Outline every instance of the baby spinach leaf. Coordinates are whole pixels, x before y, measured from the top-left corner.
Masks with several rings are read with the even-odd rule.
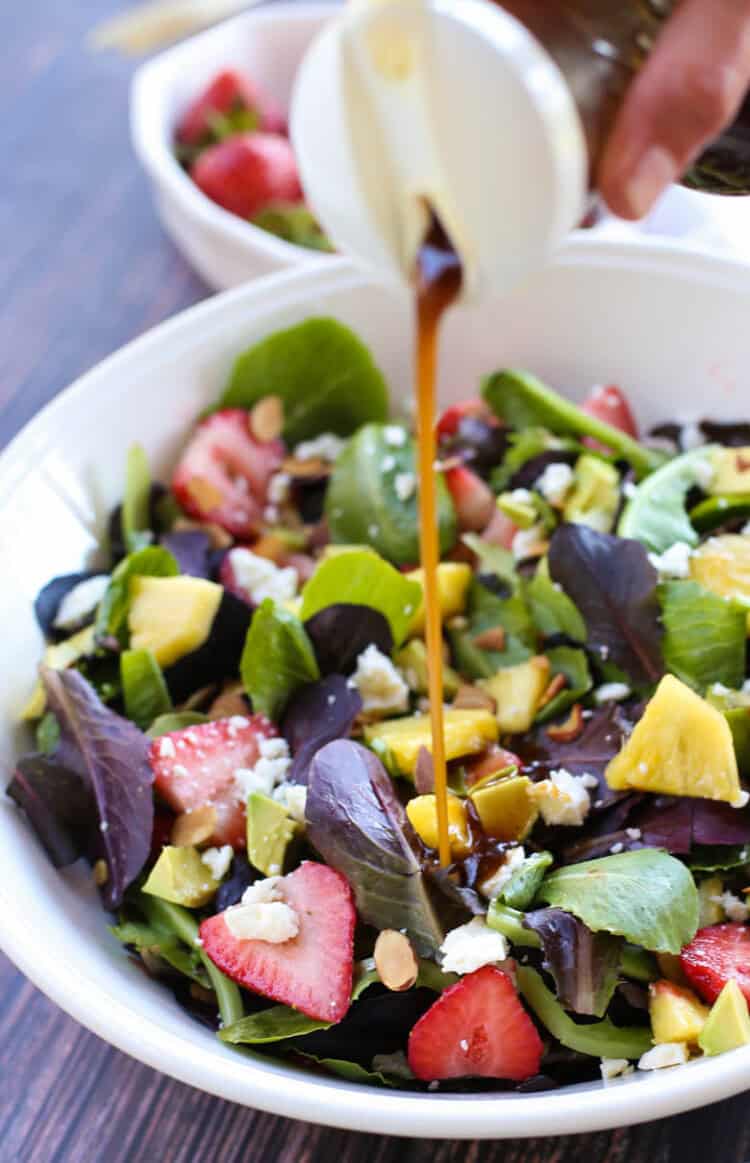
[[[110,931],[122,944],[135,948],[137,952],[155,953],[179,972],[205,987],[210,983],[202,963],[197,949],[190,949],[176,937],[174,933],[158,924],[129,919],[122,917],[118,925],[108,927]]]
[[[411,1030],[419,1018],[435,1001],[435,993],[426,989],[416,988],[401,992],[389,991],[369,994],[353,1005],[342,1021],[326,1030],[320,1030],[295,1040],[290,1047],[298,1052],[320,1059],[353,1062],[369,1071],[375,1055],[392,1053],[405,1047]]]
[[[467,547],[477,556],[479,562],[478,573],[494,575],[506,586],[510,592],[515,592],[519,589],[520,581],[512,552],[484,541],[476,534],[468,533],[463,535],[462,540]]]
[[[147,733],[149,738],[153,739],[158,738],[165,734],[171,733],[192,726],[207,722],[207,715],[197,712],[188,711],[186,712],[172,712],[161,715],[150,725]]]
[[[330,1028],[331,1023],[309,1017],[286,1005],[276,1005],[265,1010],[245,1016],[238,1021],[221,1029],[218,1034],[221,1041],[232,1045],[247,1044],[263,1044],[277,1042],[287,1038],[294,1038],[317,1031]]]
[[[338,604],[368,606],[382,613],[389,622],[395,644],[399,645],[405,638],[412,620],[423,599],[422,586],[417,582],[409,579],[370,549],[353,549],[334,554],[322,561],[303,589],[300,616],[304,623],[323,609]]]
[[[577,442],[560,440],[543,427],[530,427],[510,434],[508,439],[510,446],[501,464],[494,469],[491,478],[491,486],[496,493],[504,491],[525,468],[532,461],[536,461],[550,451],[580,450],[581,446]]]
[[[111,575],[110,583],[99,607],[96,620],[96,633],[98,637],[112,636],[120,639],[125,644],[127,618],[130,604],[130,581],[137,576],[152,576],[165,577],[179,575],[179,570],[176,560],[165,548],[158,546],[150,546],[130,554],[120,562]]]
[[[513,909],[523,911],[531,905],[536,896],[546,873],[555,861],[551,853],[544,851],[530,854],[514,873],[499,894],[499,901]]]
[[[317,752],[327,744],[348,736],[355,719],[362,709],[362,700],[357,690],[350,687],[346,678],[340,675],[331,675],[316,682],[302,687],[289,704],[280,729],[289,744],[293,759],[287,778],[290,783],[307,784],[310,765]]]
[[[273,394],[283,400],[285,418],[284,437],[291,446],[327,431],[346,437],[368,422],[385,420],[388,413],[388,391],[384,378],[368,350],[351,329],[331,317],[317,317],[271,335],[251,347],[237,358],[226,389],[217,406],[250,408],[262,398]]]
[[[389,658],[393,650],[393,636],[388,621],[382,613],[367,606],[337,603],[321,610],[305,623],[305,629],[312,643],[319,668],[322,674],[336,673],[348,675],[356,668],[358,656],[370,645],[374,645]]]
[[[728,871],[750,864],[750,843],[740,846],[699,846],[694,848],[688,863],[693,872],[705,872]]]
[[[622,936],[628,941],[654,952],[677,954],[694,936],[698,926],[698,896],[691,874],[679,860],[662,851],[650,849],[641,849],[561,868],[546,877],[538,894],[540,899],[555,907],[571,912],[595,932],[603,931]]]
[[[534,576],[525,586],[525,596],[534,623],[538,631],[546,638],[562,635],[576,642],[586,642],[586,626],[577,608],[559,584],[551,579],[547,557],[540,561]]]
[[[395,794],[391,780],[379,760],[372,752],[347,739],[328,744],[316,754],[309,771],[306,813],[308,839],[327,863],[342,873],[351,884],[360,918],[377,928],[404,929],[421,955],[433,955],[443,939],[442,931],[429,899],[419,863],[407,839],[409,827],[403,807]]]
[[[644,447],[620,430],[589,415],[545,385],[528,372],[509,369],[494,373],[485,380],[482,387],[482,395],[497,416],[515,429],[546,428],[558,435],[587,436],[595,439],[629,462],[641,477],[651,471],[660,463],[660,457]]]
[[[277,203],[268,206],[252,219],[253,224],[292,244],[310,249],[329,253],[333,252],[333,246],[307,207],[299,203],[289,204]]]
[[[641,541],[651,552],[662,553],[676,542],[683,542],[694,546],[699,539],[687,513],[686,499],[692,487],[700,482],[700,467],[706,464],[713,450],[712,446],[703,446],[670,460],[640,484],[624,510],[617,530],[620,536]]]
[[[292,695],[301,687],[318,679],[320,674],[311,642],[300,620],[268,597],[255,612],[248,632],[240,666],[243,683],[255,711],[265,713],[271,720],[278,720]]]
[[[551,664],[551,678],[561,674],[567,679],[567,685],[536,716],[536,723],[545,723],[560,715],[587,694],[593,684],[585,651],[562,645],[546,652]]]
[[[702,694],[711,683],[719,683],[729,688],[739,688],[744,680],[747,633],[747,611],[738,604],[724,599],[706,590],[695,581],[669,581],[661,584],[658,590],[664,628],[663,655],[667,669]]]
[[[557,908],[546,908],[527,913],[524,924],[540,936],[546,966],[556,982],[558,1000],[564,1008],[579,1014],[603,1017],[614,993],[618,980],[624,943],[622,938],[605,933],[593,933],[585,924],[569,913]]]
[[[369,1070],[355,1062],[342,1059],[320,1057],[303,1052],[300,1056],[315,1063],[331,1073],[350,1082],[366,1085],[379,1085],[389,1087],[396,1085],[395,1078],[380,1071]]]
[[[122,691],[126,716],[144,731],[160,716],[168,713],[173,709],[163,674],[151,651],[147,650],[126,650],[120,657],[120,668]]]
[[[57,762],[39,755],[29,755],[18,760],[13,777],[7,788],[7,794],[25,813],[34,831],[56,869],[68,866],[86,852],[95,823],[96,811],[90,792],[80,775]]]
[[[549,567],[552,578],[561,585],[580,613],[586,626],[588,647],[620,667],[636,685],[657,682],[664,671],[660,645],[661,632],[657,596],[657,572],[649,562],[645,547],[638,542],[600,533],[584,525],[563,524],[554,532],[549,548]]]
[[[607,1018],[591,1024],[579,1025],[566,1013],[552,992],[546,987],[540,974],[530,967],[517,966],[517,979],[522,996],[540,1022],[562,1045],[579,1053],[596,1057],[638,1059],[653,1046],[650,1027],[617,1027]]]
[[[325,509],[332,541],[341,544],[369,544],[386,559],[398,565],[408,565],[419,561],[419,533],[414,442],[404,429],[391,425],[368,424],[360,429],[347,445],[336,462],[326,494]],[[454,507],[444,479],[441,474],[437,480],[438,517],[441,553],[447,552],[455,544],[457,528]],[[399,483],[405,479],[413,484],[412,490],[399,491]],[[402,443],[397,444],[390,438],[395,431],[403,435]]]
[[[46,712],[38,722],[36,728],[35,737],[37,749],[44,755],[51,755],[54,751],[59,741],[59,726],[55,717],[51,712]]]
[[[505,599],[494,594],[475,578],[470,585],[467,598],[467,615],[470,623],[467,629],[448,628],[448,635],[456,668],[465,676],[473,679],[493,676],[499,669],[517,665],[531,657],[535,651],[536,636],[531,618],[523,596],[520,591]],[[475,639],[484,632],[501,626],[505,632],[505,647],[502,651],[488,650],[476,645]]]
[[[150,523],[151,482],[148,460],[145,452],[139,444],[133,444],[127,454],[125,491],[122,504],[121,517],[122,534],[127,551],[131,553],[148,546],[152,539]]]

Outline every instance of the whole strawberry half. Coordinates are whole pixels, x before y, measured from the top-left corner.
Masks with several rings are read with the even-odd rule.
[[[233,136],[205,150],[195,162],[190,171],[192,178],[207,197],[227,210],[245,219],[251,219],[273,204],[292,204],[300,202],[303,197],[296,160],[288,139],[278,134],[264,133],[246,133]]]
[[[249,78],[234,70],[224,70],[217,75],[200,95],[188,106],[178,123],[175,136],[178,142],[184,145],[196,146],[211,140],[221,122],[236,122],[241,129],[280,133],[285,132],[286,126],[283,115]]]
[[[458,465],[447,470],[445,474],[445,480],[454,504],[460,529],[464,531],[481,532],[491,520],[496,509],[495,496],[487,484],[475,473],[463,465]]]
[[[239,939],[231,933],[223,912],[201,923],[200,934],[205,952],[226,975],[239,984],[263,996],[293,1007],[313,1018],[334,1023],[340,1021],[349,1009],[352,988],[354,931],[356,916],[351,890],[345,878],[327,865],[305,860],[295,871],[280,879],[279,887],[282,898],[297,914],[299,925],[297,937],[279,944],[255,939]]]
[[[729,980],[735,979],[750,1004],[750,926],[738,923],[726,923],[703,928],[682,951],[680,959],[682,969],[689,982],[705,1001],[713,1003]]]
[[[244,848],[246,843],[245,805],[236,788],[235,773],[237,769],[252,768],[260,756],[260,739],[274,737],[278,732],[264,715],[245,716],[238,716],[197,725],[161,736],[150,744],[149,757],[157,792],[175,812],[182,813],[207,805],[215,807],[217,819],[216,829],[211,839],[212,844]]]
[[[412,1029],[408,1045],[409,1066],[417,1078],[428,1081],[467,1077],[486,1077],[521,1082],[539,1072],[543,1046],[535,1025],[524,1009],[507,974],[495,967],[485,966],[466,976],[444,992]]]
[[[279,467],[284,455],[284,445],[278,440],[259,442],[251,433],[248,413],[240,409],[227,409],[210,415],[200,423],[180,459],[173,475],[172,490],[182,509],[191,517],[220,525],[238,539],[252,537],[260,524],[269,480]]]

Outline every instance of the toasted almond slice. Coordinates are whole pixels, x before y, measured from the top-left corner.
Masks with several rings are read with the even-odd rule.
[[[559,674],[554,676],[543,693],[537,709],[541,709],[551,702],[567,685],[567,677],[563,674]]]
[[[222,527],[214,523],[207,522],[203,523],[181,517],[176,520],[173,526],[175,532],[201,531],[209,537],[210,544],[213,549],[223,549],[228,548],[234,544],[232,536]]]
[[[497,703],[493,696],[481,689],[470,684],[462,684],[459,688],[453,702],[453,707],[457,709],[469,709],[488,710],[495,714],[497,708]]]
[[[260,400],[252,409],[250,413],[250,428],[254,437],[261,442],[268,442],[276,439],[280,436],[283,429],[284,420],[283,403],[280,397],[276,395],[269,395]]]
[[[549,726],[546,731],[549,738],[556,742],[573,742],[582,734],[584,727],[583,712],[580,704],[574,704],[568,717],[562,724]]]
[[[247,716],[249,712],[248,704],[244,697],[244,689],[242,683],[228,683],[221,692],[211,704],[207,712],[210,719],[230,718],[234,716]]]
[[[496,651],[501,652],[505,650],[506,644],[506,634],[503,626],[497,626],[480,633],[473,638],[473,644],[479,649]]]
[[[419,970],[418,961],[408,937],[395,930],[384,930],[378,936],[374,950],[375,965],[382,984],[391,991],[400,992],[411,988],[416,982]]]
[[[98,859],[93,866],[93,875],[94,883],[100,887],[107,883],[109,876],[109,871],[107,863],[104,859]]]
[[[207,842],[212,836],[215,831],[217,823],[217,814],[214,806],[206,804],[191,811],[185,812],[177,817],[172,828],[171,837],[172,844],[178,847],[189,846],[198,846]]]
[[[187,482],[186,489],[191,498],[199,507],[203,511],[208,511],[221,507],[224,501],[222,493],[209,480],[196,475]]]
[[[252,544],[251,550],[254,555],[265,558],[272,561],[280,566],[289,553],[289,546],[283,539],[272,533],[267,533],[262,536]]]
[[[282,462],[281,470],[293,478],[322,478],[330,475],[332,467],[330,463],[319,458],[313,458],[306,460],[301,460],[295,457],[288,457]]]

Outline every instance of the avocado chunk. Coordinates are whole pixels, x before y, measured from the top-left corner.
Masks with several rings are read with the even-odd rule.
[[[723,714],[672,675],[665,675],[628,740],[606,769],[606,780],[613,790],[635,789],[659,794],[705,798],[742,806],[745,797],[740,784],[731,731]]]
[[[528,500],[523,498],[523,490],[519,489],[500,494],[497,499],[497,505],[501,512],[507,516],[517,526],[522,529],[529,529],[537,522],[538,512],[530,493]]]
[[[402,671],[411,690],[418,694],[427,694],[429,688],[428,675],[427,652],[425,642],[418,638],[414,638],[394,656],[394,662]],[[448,697],[453,697],[457,692],[460,685],[460,676],[444,661],[442,669],[444,694]]]
[[[718,447],[713,450],[710,463],[713,470],[713,476],[706,491],[712,496],[750,494],[750,447]]]
[[[393,772],[413,779],[420,749],[424,747],[430,752],[432,747],[431,721],[428,714],[384,721],[365,728],[364,736],[367,743]],[[488,710],[449,709],[444,712],[444,736],[446,759],[450,760],[481,752],[490,743],[496,742],[498,737],[498,726],[494,715]]]
[[[296,832],[295,823],[281,804],[258,792],[254,792],[249,795],[247,806],[247,847],[248,857],[252,865],[267,876],[281,875],[288,847]]]
[[[572,490],[564,506],[563,513],[565,521],[586,525],[600,532],[607,533],[611,531],[620,503],[620,479],[617,470],[610,464],[590,454],[584,453],[578,459],[574,468],[574,481]]]
[[[217,890],[220,882],[214,879],[208,866],[204,864],[196,847],[178,847],[168,846],[163,848],[143,887],[143,892],[175,904],[190,908],[197,908],[207,904]]]
[[[725,986],[711,1009],[697,1042],[706,1055],[716,1055],[750,1043],[750,1016],[748,1012],[748,1004],[736,980],[732,979]]]
[[[690,557],[690,576],[705,588],[723,598],[732,599],[750,608],[750,537],[739,534],[725,534],[709,538]]]
[[[497,704],[496,717],[500,732],[514,734],[529,730],[535,717],[543,694],[549,683],[551,666],[548,658],[544,656],[535,656],[522,663],[501,670],[491,678],[480,680],[477,684],[494,698]]]
[[[470,798],[477,812],[484,832],[492,838],[505,841],[523,840],[530,831],[538,816],[538,809],[530,795],[531,781],[526,776],[511,776],[489,785],[470,791]]]
[[[696,1043],[708,1017],[709,1010],[690,989],[686,988],[664,979],[651,983],[649,987],[649,1011],[655,1043]]]
[[[425,794],[411,799],[406,807],[408,819],[424,844],[429,848],[437,850],[439,845],[437,802],[435,794]],[[447,800],[448,818],[448,832],[451,852],[454,857],[459,858],[466,856],[471,850],[471,836],[464,802],[455,795],[449,795]]]
[[[710,705],[721,711],[727,721],[732,735],[738,766],[741,772],[750,771],[750,693],[732,690],[715,684],[707,691],[706,698]]]
[[[133,650],[150,650],[158,664],[164,668],[176,663],[179,659],[199,648],[207,639],[222,599],[223,587],[212,582],[188,576],[160,577],[138,575],[132,579],[130,585],[131,602],[129,612],[130,645]]]
[[[438,565],[438,585],[441,616],[444,621],[463,613],[466,607],[468,592],[472,577],[472,570],[466,562],[445,562]],[[423,635],[425,627],[424,604],[422,601],[411,622],[408,632],[409,637]],[[409,572],[406,576],[409,580],[417,582],[424,588],[424,570],[418,569]]]

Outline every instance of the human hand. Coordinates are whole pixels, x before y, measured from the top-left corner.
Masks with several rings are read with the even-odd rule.
[[[598,187],[609,208],[622,218],[637,219],[646,214],[666,187],[681,176],[708,142],[716,138],[735,116],[750,84],[750,0],[682,0],[663,30],[650,57],[631,86],[614,127],[599,168]]]

